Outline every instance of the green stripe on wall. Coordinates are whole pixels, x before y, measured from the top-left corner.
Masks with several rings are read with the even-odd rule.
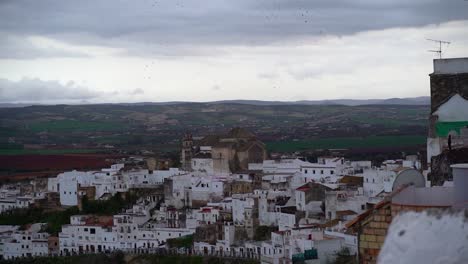
[[[436,125],[436,132],[437,136],[442,137],[447,137],[450,131],[454,131],[458,134],[460,134],[460,129],[468,126],[468,121],[460,121],[456,122],[437,122]]]

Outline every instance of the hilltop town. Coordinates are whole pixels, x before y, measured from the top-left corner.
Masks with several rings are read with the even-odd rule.
[[[466,222],[466,214],[458,214],[467,208],[466,194],[468,167],[468,58],[434,60],[434,71],[430,76],[431,103],[426,151],[375,164],[370,160],[352,160],[338,155],[320,156],[312,162],[290,153],[272,156],[260,136],[243,127],[223,128],[201,137],[196,131],[188,131],[179,140],[179,166],[173,168],[170,162],[145,155],[129,155],[113,158],[111,166],[88,170],[69,170],[52,176],[4,183],[0,189],[0,255],[5,260],[19,260],[32,257],[71,256],[90,254],[112,254],[119,252],[132,256],[142,254],[214,257],[226,261],[262,263],[375,263],[380,259],[390,261],[399,248],[398,237],[421,236],[430,228],[408,227],[403,221],[432,221],[436,227],[441,217],[449,224],[460,219]],[[461,241],[468,235],[468,229],[465,223],[454,232],[452,238]],[[467,248],[463,248],[451,257],[463,259],[468,256]]]

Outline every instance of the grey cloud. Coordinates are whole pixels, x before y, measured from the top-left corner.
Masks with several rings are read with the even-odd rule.
[[[61,49],[40,47],[36,46],[25,36],[6,33],[0,33],[2,36],[0,39],[0,59],[28,59],[60,57],[89,57],[87,54],[78,52],[73,52]]]
[[[133,54],[138,54],[137,50],[161,52],[178,51],[177,47],[184,47],[181,52],[186,53],[187,47],[225,45],[253,45],[280,42],[290,39],[299,39],[305,36],[318,36],[324,32],[331,35],[344,35],[369,30],[375,30],[393,27],[419,26],[455,20],[468,19],[468,2],[460,0],[380,0],[341,0],[337,1],[321,0],[314,1],[298,0],[255,0],[207,0],[201,2],[197,0],[162,0],[156,1],[95,0],[71,1],[49,0],[36,1],[18,0],[5,0],[0,2],[0,31],[24,35],[40,35],[74,44],[101,45],[122,48]]]
[[[141,88],[137,88],[135,89],[129,94],[134,95],[144,94],[144,90]]]
[[[266,72],[258,74],[258,78],[263,79],[274,79],[278,77],[279,75],[277,73],[273,72]]]
[[[45,81],[35,78],[24,78],[17,82],[4,79],[0,79],[0,103],[43,102],[51,102],[58,101],[77,102],[99,98],[102,94],[85,87],[78,86],[74,82],[70,81],[64,85],[56,81]]]

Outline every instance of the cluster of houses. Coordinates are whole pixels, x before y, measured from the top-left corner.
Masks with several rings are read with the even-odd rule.
[[[33,256],[64,255],[113,252],[117,250],[133,252],[152,252],[168,247],[167,240],[192,236],[194,242],[189,250],[194,254],[202,254],[256,258],[266,263],[282,263],[294,259],[314,259],[322,263],[332,260],[345,247],[352,255],[358,252],[358,236],[347,231],[346,224],[362,213],[379,203],[395,188],[392,184],[403,175],[411,175],[414,182],[425,185],[427,180],[417,170],[419,163],[414,159],[386,161],[380,168],[373,167],[370,161],[348,161],[341,157],[320,157],[315,163],[294,159],[265,160],[247,164],[244,170],[214,173],[213,162],[202,162],[197,157],[197,165],[185,169],[153,170],[146,168],[116,164],[98,171],[73,171],[62,173],[42,184],[42,188],[27,188],[29,197],[24,207],[46,204],[43,200],[55,200],[59,207],[81,206],[83,196],[91,200],[104,200],[116,195],[124,195],[135,190],[143,190],[137,202],[131,207],[113,216],[81,215],[71,216],[69,224],[64,225],[57,235],[44,233],[43,224],[38,223],[20,231],[17,226],[4,226],[0,240],[0,251],[4,259]],[[11,193],[12,200],[21,200],[26,196],[13,184],[2,186],[1,193]],[[204,150],[204,160],[210,157],[210,146],[201,146]],[[263,237],[259,237],[261,230],[265,233]]]
[[[314,163],[295,158],[268,159],[265,146],[255,135],[241,128],[235,128],[224,135],[215,135],[198,138],[188,134],[182,140],[181,167],[158,171],[149,165],[145,167],[116,164],[98,171],[73,171],[62,173],[44,182],[40,179],[26,184],[5,184],[0,189],[0,211],[5,213],[13,209],[33,206],[53,208],[80,207],[84,197],[90,200],[105,200],[115,195],[139,194],[138,202],[116,214],[109,216],[87,215],[74,215],[58,234],[44,233],[44,224],[36,223],[26,227],[0,226],[0,254],[4,259],[38,256],[112,252],[117,250],[131,252],[155,252],[173,247],[177,250],[192,254],[253,258],[263,263],[328,263],[343,255],[358,259],[360,263],[376,263],[392,222],[400,213],[409,211],[418,212],[430,209],[445,210],[459,210],[467,207],[466,196],[468,165],[454,165],[449,177],[435,177],[434,156],[454,153],[448,136],[444,148],[432,138],[428,138],[428,153],[434,166],[425,167],[418,156],[408,156],[403,160],[388,160],[376,167],[369,161],[350,161],[340,157],[319,157]],[[177,246],[171,241],[189,240],[191,245]],[[456,134],[453,139],[462,140]]]

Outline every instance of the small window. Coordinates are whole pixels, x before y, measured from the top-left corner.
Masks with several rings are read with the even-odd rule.
[[[307,168],[305,171],[305,174],[309,173],[308,172]]]
[[[361,210],[365,210],[365,204],[362,204],[361,206]]]
[[[332,174],[333,176],[334,172],[333,169],[332,171],[331,169],[330,174]]]
[[[320,174],[323,174],[325,172],[322,170],[321,169]]]
[[[91,228],[90,231],[91,234],[95,234],[96,233],[95,228]]]

